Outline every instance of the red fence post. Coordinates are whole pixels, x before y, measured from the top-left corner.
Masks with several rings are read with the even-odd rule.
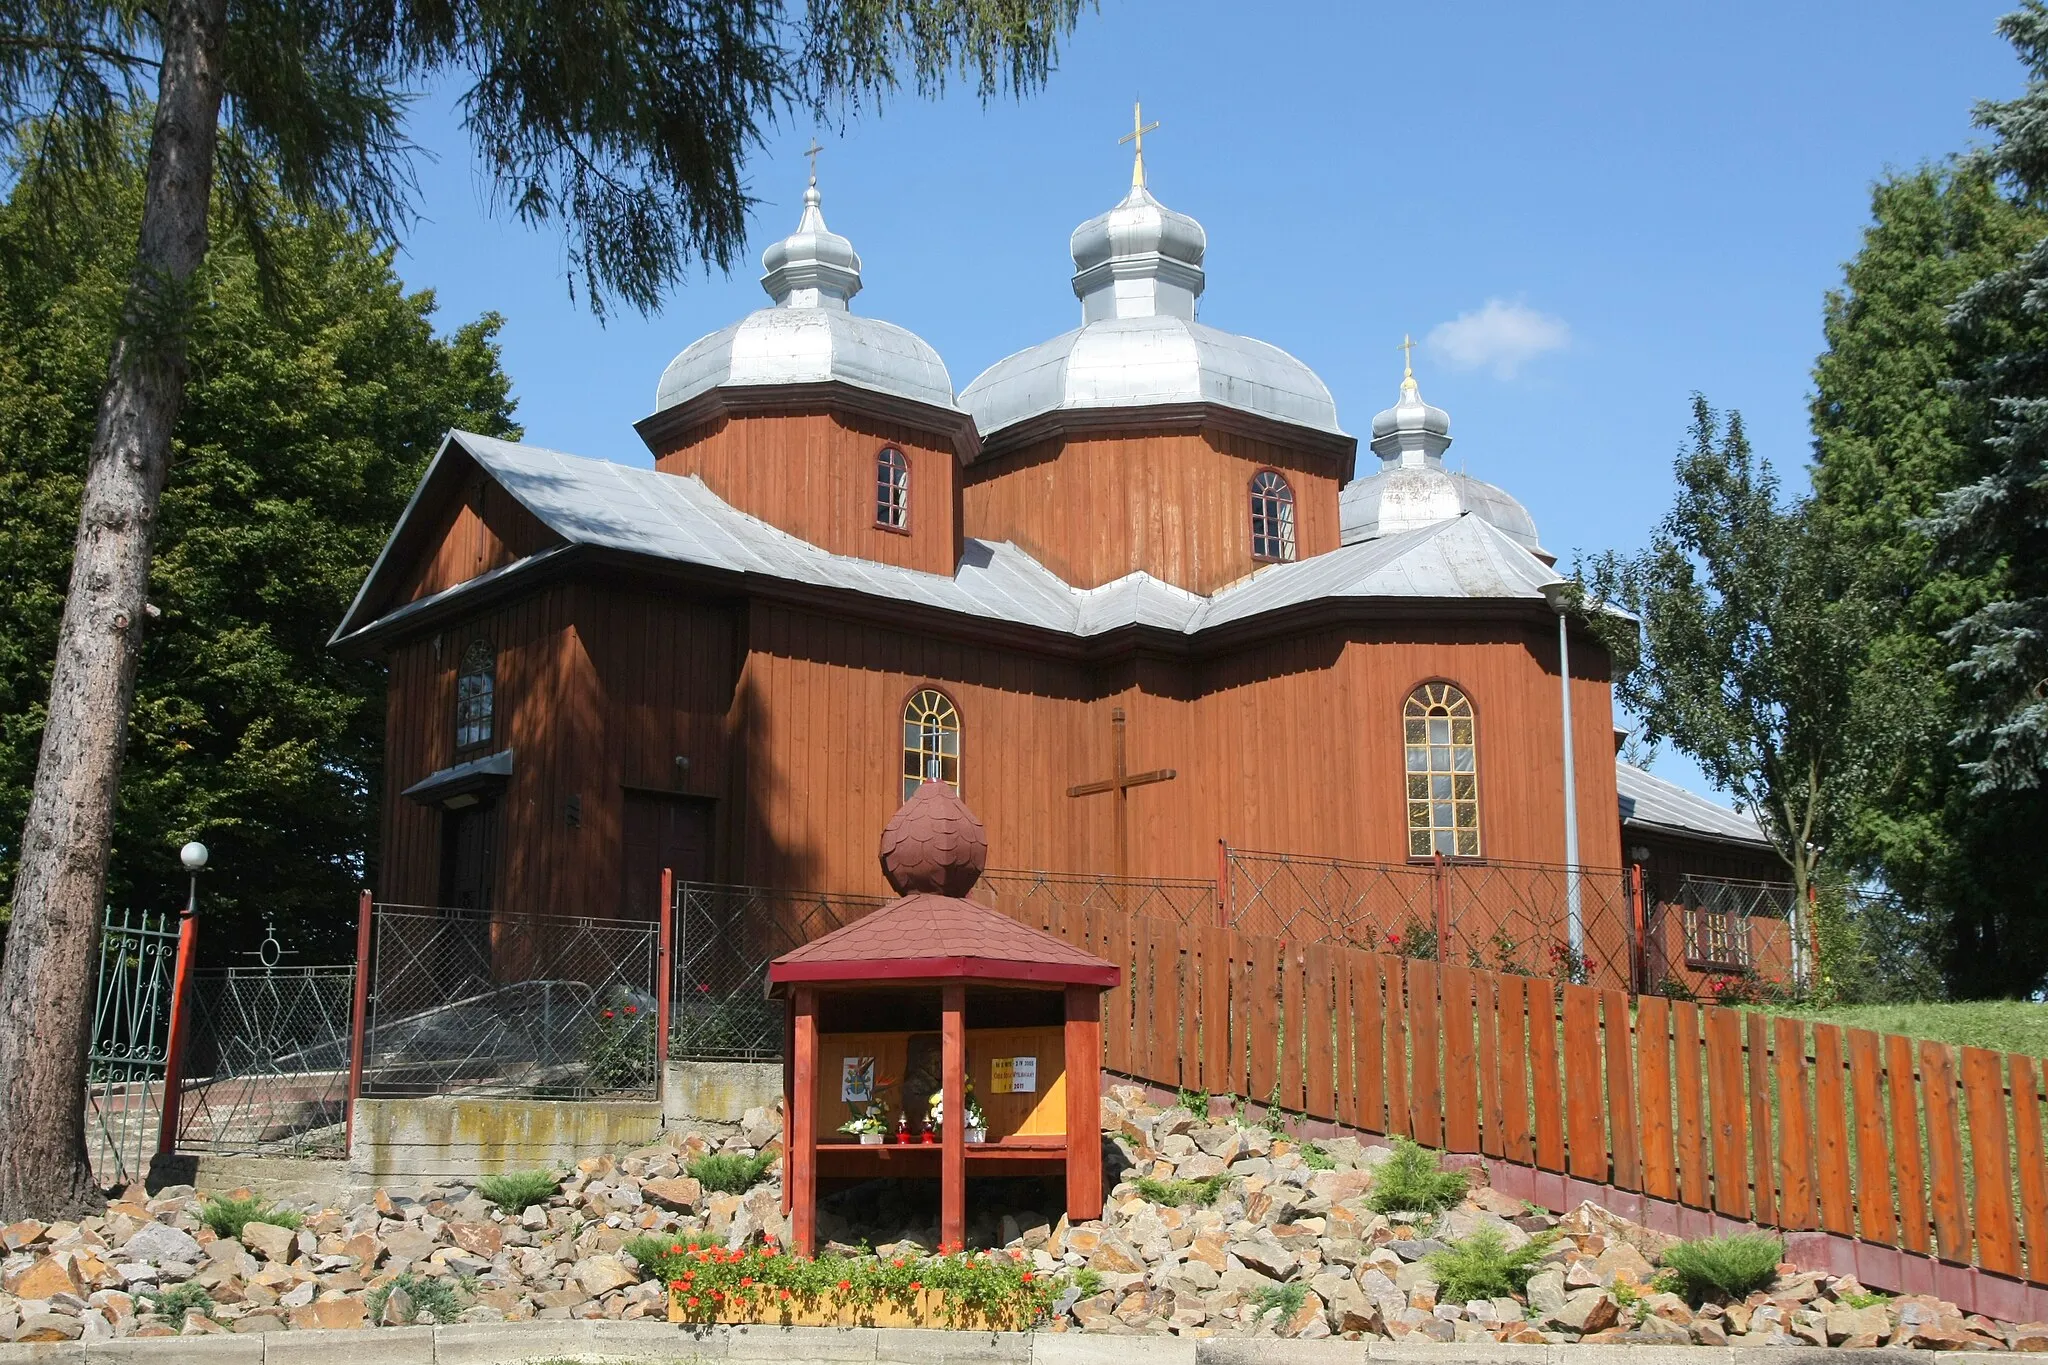
[[[182,1060],[188,1026],[187,994],[198,929],[195,896],[189,899],[179,918],[178,944],[174,968],[157,1152],[162,1157],[174,1152],[181,1112]]]
[[[1230,870],[1229,847],[1226,839],[1218,838],[1217,912],[1219,928],[1230,928],[1229,903],[1229,884]]]
[[[360,893],[352,1013],[349,1085],[344,1131],[344,1150],[352,1151],[353,1126],[361,1091],[366,1042],[367,999],[371,967],[370,954],[373,902],[371,890],[365,889]]]
[[[662,870],[656,956],[656,1021],[655,1098],[662,1101],[666,1062],[668,1054],[672,1001],[672,951],[674,920],[674,870],[666,867]]]
[[[1645,914],[1643,876],[1641,864],[1632,864],[1630,870],[1629,891],[1633,930],[1630,993],[1641,994],[1647,989],[1646,973]]]

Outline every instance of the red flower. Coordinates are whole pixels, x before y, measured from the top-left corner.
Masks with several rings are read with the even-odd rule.
[[[913,1280],[909,1283],[908,1288],[912,1291],[917,1291],[921,1290],[921,1282]]]
[[[637,1007],[632,1005],[628,1005],[624,1007],[624,1012],[629,1015],[637,1014]]]
[[[684,1280],[681,1279],[671,1280],[669,1288],[673,1291],[680,1291],[686,1287]]]
[[[671,1245],[670,1254],[679,1255],[683,1253],[684,1249],[680,1243]]]
[[[780,1296],[784,1301],[791,1299],[791,1292],[787,1289],[780,1290]]]
[[[689,1296],[686,1301],[687,1306],[691,1308],[697,1307],[700,1301],[697,1296]]]
[[[1033,1281],[1034,1277],[1033,1273],[1029,1271],[1024,1271],[1021,1277],[1022,1282],[1028,1283]]]
[[[742,1276],[739,1284],[743,1287],[748,1287],[753,1284],[753,1280],[751,1276]]]
[[[897,1268],[902,1268],[905,1264],[905,1259],[901,1257],[897,1257],[892,1260],[892,1265]]]
[[[701,993],[709,993],[709,988],[708,983],[699,983],[698,990]]]
[[[614,1017],[614,1012],[608,1009],[603,1012],[603,1018],[610,1019]]]
[[[837,1286],[840,1291],[846,1291],[850,1289],[850,1281],[843,1279],[838,1282]]]

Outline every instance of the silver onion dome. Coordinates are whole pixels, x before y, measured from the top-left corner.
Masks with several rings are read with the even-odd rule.
[[[974,380],[959,396],[984,436],[1053,411],[1206,402],[1321,431],[1342,435],[1330,391],[1306,365],[1277,347],[1197,323],[1196,305],[1205,283],[1206,234],[1197,220],[1163,206],[1139,180],[1119,205],[1075,229],[1070,242],[1075,269],[1071,284],[1082,305],[1083,326],[998,362]]]
[[[848,301],[861,290],[861,261],[849,240],[827,228],[814,178],[804,196],[804,210],[795,232],[764,251],[762,285],[775,303],[689,345],[667,366],[657,387],[656,411],[676,406],[715,388],[812,383],[832,381],[957,412],[949,373],[935,349],[905,328],[849,312]]]
[[[1405,374],[1395,406],[1377,413],[1372,422],[1371,450],[1382,460],[1378,470],[1345,486],[1340,496],[1341,541],[1346,544],[1369,540],[1471,514],[1495,526],[1522,547],[1547,560],[1553,557],[1541,546],[1533,519],[1519,502],[1501,488],[1444,467],[1443,456],[1451,443],[1448,413],[1423,401],[1411,369]]]

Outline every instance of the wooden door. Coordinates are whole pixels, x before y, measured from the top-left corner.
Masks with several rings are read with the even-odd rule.
[[[622,823],[621,890],[617,916],[623,919],[654,919],[658,913],[662,870],[671,869],[677,881],[709,881],[712,803],[706,799],[645,792],[627,792]]]
[[[493,800],[442,814],[442,852],[439,900],[443,907],[488,911],[491,907],[498,839],[498,806]]]

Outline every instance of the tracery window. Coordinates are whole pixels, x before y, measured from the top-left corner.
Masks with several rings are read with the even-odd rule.
[[[1464,693],[1450,683],[1434,682],[1418,687],[1406,701],[1403,719],[1410,856],[1480,856],[1480,839],[1476,782],[1476,748],[1472,706]]]
[[[478,638],[468,645],[460,661],[456,691],[455,742],[457,750],[471,749],[491,743],[494,729],[495,659],[494,651],[488,641]]]
[[[927,688],[917,691],[906,704],[903,715],[902,799],[908,800],[924,780],[943,781],[958,792],[960,784],[960,720],[953,702],[939,690]]]
[[[1250,486],[1250,505],[1253,555],[1255,559],[1273,561],[1293,561],[1296,557],[1295,507],[1291,488],[1283,476],[1273,470],[1264,470],[1255,475]]]
[[[905,453],[894,446],[884,446],[878,454],[876,468],[876,499],[875,520],[877,525],[892,530],[907,530],[908,505],[909,464]]]

